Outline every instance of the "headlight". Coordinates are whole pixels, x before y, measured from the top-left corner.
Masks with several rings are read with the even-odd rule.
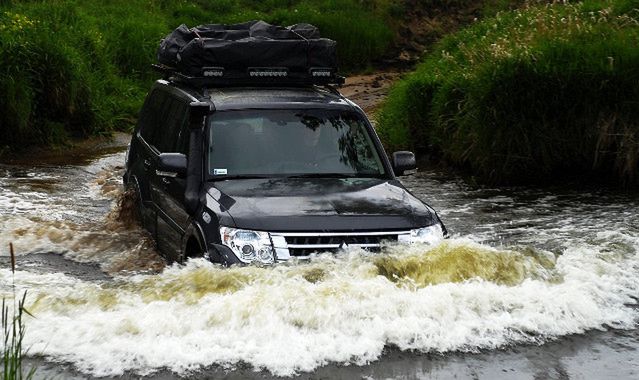
[[[404,243],[420,243],[433,244],[437,243],[442,240],[444,236],[442,228],[440,224],[436,224],[431,226],[411,230],[409,234],[404,235],[400,235],[398,241]]]
[[[228,227],[221,227],[220,232],[222,243],[231,249],[236,256],[244,263],[258,262],[266,264],[273,263],[274,259],[273,249],[270,238],[268,233],[249,230],[245,230]]]

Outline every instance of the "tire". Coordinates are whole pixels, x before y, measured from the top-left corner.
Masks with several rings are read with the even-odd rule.
[[[181,261],[184,262],[191,258],[197,258],[204,257],[205,251],[200,242],[195,236],[191,236],[188,241]]]

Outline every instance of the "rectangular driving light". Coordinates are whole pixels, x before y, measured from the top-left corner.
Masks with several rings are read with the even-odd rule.
[[[263,77],[288,77],[288,69],[283,67],[268,67],[264,68],[255,67],[253,68],[248,68],[249,76],[254,78]]]
[[[224,76],[224,68],[220,67],[204,67],[203,66],[202,71],[204,77],[215,77],[219,78]]]
[[[315,68],[310,68],[309,71],[312,77],[318,78],[327,78],[332,76],[332,72],[330,68],[317,67]]]

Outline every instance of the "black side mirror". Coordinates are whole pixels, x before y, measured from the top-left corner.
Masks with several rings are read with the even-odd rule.
[[[400,176],[404,175],[404,172],[408,170],[416,170],[416,161],[414,153],[407,151],[397,151],[392,154],[392,158],[393,160],[392,164],[395,175]]]
[[[158,160],[156,174],[160,176],[171,177],[185,177],[187,170],[187,159],[186,155],[179,153],[162,153],[158,156]]]

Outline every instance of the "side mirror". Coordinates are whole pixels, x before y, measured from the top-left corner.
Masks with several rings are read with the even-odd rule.
[[[171,177],[185,177],[187,170],[187,158],[184,154],[178,153],[162,153],[158,156],[158,160],[156,174],[160,176]]]
[[[392,164],[395,175],[400,176],[404,175],[404,172],[408,170],[412,170],[416,169],[416,161],[414,153],[407,151],[400,151],[392,153]]]

